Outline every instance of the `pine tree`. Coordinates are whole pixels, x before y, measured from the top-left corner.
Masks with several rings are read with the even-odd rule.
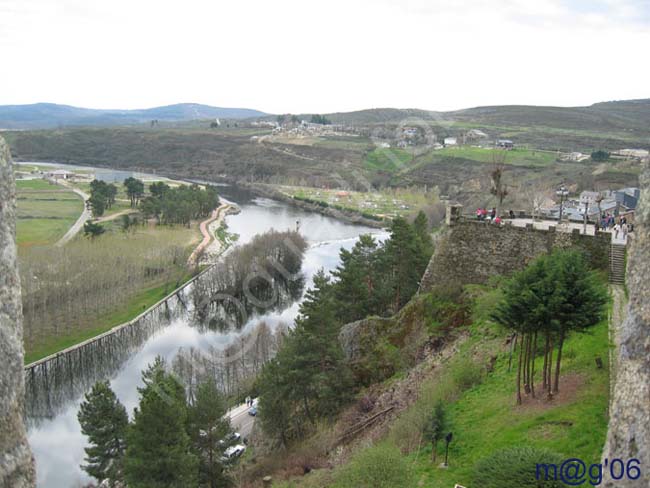
[[[213,488],[230,486],[231,482],[224,470],[224,466],[221,457],[228,446],[223,440],[231,431],[229,419],[225,418],[226,412],[226,403],[221,393],[212,379],[198,385],[195,402],[188,409],[188,429],[192,444],[192,448],[199,460],[199,468],[198,473],[199,485]]]
[[[429,222],[427,217],[424,212],[420,210],[413,222],[413,228],[415,233],[419,240],[422,247],[422,252],[424,256],[428,260],[433,252],[433,243],[430,231],[429,230]]]
[[[424,271],[426,264],[424,257],[424,251],[412,226],[401,217],[396,217],[391,224],[391,235],[385,246],[385,252],[383,256],[389,274],[386,280],[390,287],[392,296],[391,305],[391,312],[396,312],[404,306],[416,292],[419,286],[419,281]]]
[[[343,352],[338,341],[340,323],[336,317],[337,304],[332,283],[321,269],[314,277],[314,287],[307,291],[294,327],[274,360],[264,366],[260,382],[260,417],[267,432],[279,435],[285,443],[292,437],[301,435],[321,417],[332,417],[349,398],[353,387],[352,375],[343,358]]]
[[[424,436],[432,442],[432,461],[435,461],[437,452],[437,446],[439,441],[442,440],[447,430],[447,418],[444,404],[442,401],[438,401],[435,406],[433,411],[425,427]]]
[[[126,444],[125,440],[128,421],[128,417],[125,407],[121,404],[112,390],[108,381],[96,383],[90,392],[86,393],[77,416],[81,425],[82,433],[88,437],[90,446],[85,448],[86,458],[86,464],[81,468],[100,482],[108,478],[111,485],[122,480],[122,465]]]
[[[372,314],[380,313],[378,287],[379,287],[378,252],[377,241],[370,235],[362,235],[351,251],[342,248],[339,253],[341,264],[331,273],[338,280],[334,286],[336,300],[340,303],[337,312],[337,316],[342,323],[358,320]]]
[[[142,374],[145,387],[139,388],[140,396],[139,406],[134,410],[134,419],[128,431],[127,440],[127,447],[124,465],[125,478],[130,488],[149,487],[174,487],[197,486],[198,459],[190,452],[190,443],[186,428],[187,408],[184,388],[173,376],[166,372],[164,362],[160,357]]]

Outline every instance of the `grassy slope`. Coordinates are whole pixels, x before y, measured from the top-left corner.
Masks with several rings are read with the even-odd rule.
[[[568,457],[578,457],[588,463],[597,462],[606,436],[609,383],[609,372],[607,368],[600,370],[596,368],[594,358],[600,356],[607,365],[608,349],[608,324],[604,321],[593,328],[589,333],[573,336],[566,342],[562,370],[563,378],[582,378],[581,386],[561,404],[541,405],[524,404],[521,408],[515,405],[515,383],[516,367],[507,372],[508,352],[504,344],[505,332],[489,321],[488,316],[500,294],[499,289],[474,286],[469,289],[477,297],[473,310],[473,323],[470,327],[471,337],[462,344],[458,353],[444,366],[435,369],[435,375],[422,383],[416,402],[399,416],[386,437],[365,450],[381,450],[386,446],[397,446],[405,450],[406,439],[419,431],[417,424],[423,413],[431,412],[439,398],[446,398],[446,410],[454,437],[449,449],[449,467],[443,470],[438,467],[444,455],[444,443],[439,444],[437,463],[431,463],[432,449],[430,443],[402,455],[411,471],[411,480],[395,487],[414,487],[447,488],[459,483],[464,486],[472,486],[473,467],[478,460],[501,448],[517,445],[524,445],[550,449]],[[274,484],[279,487],[317,488],[332,485],[343,468],[359,469],[354,456],[351,462],[333,470],[316,470],[306,476]],[[458,386],[458,372],[466,368],[468,363],[482,369],[493,354],[498,358],[492,373],[483,373],[481,384],[464,390]],[[389,379],[385,383],[387,390],[393,380]],[[541,369],[541,359],[538,359],[537,370]]]
[[[589,463],[598,461],[606,435],[609,382],[609,372],[607,368],[600,370],[595,367],[595,358],[599,355],[607,364],[608,350],[608,324],[602,321],[587,334],[575,335],[566,343],[563,365],[564,379],[570,374],[578,374],[585,380],[578,389],[574,398],[570,398],[566,403],[542,408],[536,406],[514,407],[515,391],[515,367],[512,372],[507,371],[507,354],[503,353],[499,356],[494,372],[487,376],[483,383],[463,393],[449,408],[450,417],[454,440],[450,447],[450,468],[441,470],[431,463],[431,447],[427,446],[418,454],[410,454],[417,479],[431,487],[448,487],[458,483],[471,486],[472,469],[476,461],[501,448],[516,445],[526,445],[550,449],[568,457],[578,457]],[[460,356],[471,348],[480,347],[481,336],[494,332],[494,326],[488,324],[483,315],[472,327],[474,338],[463,346]],[[482,299],[490,301],[493,294],[489,293]],[[540,360],[536,368],[541,369]]]

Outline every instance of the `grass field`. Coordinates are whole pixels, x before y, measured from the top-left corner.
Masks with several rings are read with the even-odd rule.
[[[83,211],[83,203],[80,197],[73,192],[41,180],[20,180],[16,182],[17,188],[17,244],[21,247],[50,245],[62,237]]]
[[[393,148],[377,148],[367,154],[364,160],[364,168],[379,171],[395,172],[412,161],[413,157],[412,153],[405,149]]]
[[[448,147],[434,152],[433,155],[462,158],[484,163],[493,163],[495,154],[505,155],[505,164],[521,166],[546,166],[555,162],[557,157],[555,153],[537,150],[521,149],[516,148],[508,151],[504,151],[497,149],[462,146],[460,147]]]

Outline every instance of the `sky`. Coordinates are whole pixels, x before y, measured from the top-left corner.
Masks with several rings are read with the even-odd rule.
[[[113,0],[0,0],[0,105],[51,102],[94,108],[145,108],[182,102],[202,103],[216,106],[253,108],[271,113],[325,113],[382,107],[450,110],[485,105],[518,104],[580,106],[602,101],[650,97],[650,64],[646,59],[650,44],[650,0]]]

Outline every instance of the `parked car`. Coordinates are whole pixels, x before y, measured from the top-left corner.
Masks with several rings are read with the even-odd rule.
[[[242,444],[237,444],[226,449],[222,457],[221,458],[222,462],[229,462],[234,460],[240,457],[246,450],[246,446]]]
[[[219,445],[223,446],[228,445],[228,446],[239,443],[241,439],[241,437],[240,433],[236,432],[232,432],[225,437],[219,441]]]
[[[252,406],[254,407],[250,407],[249,411],[248,409],[248,414],[252,416],[256,416],[257,414],[257,406]]]

